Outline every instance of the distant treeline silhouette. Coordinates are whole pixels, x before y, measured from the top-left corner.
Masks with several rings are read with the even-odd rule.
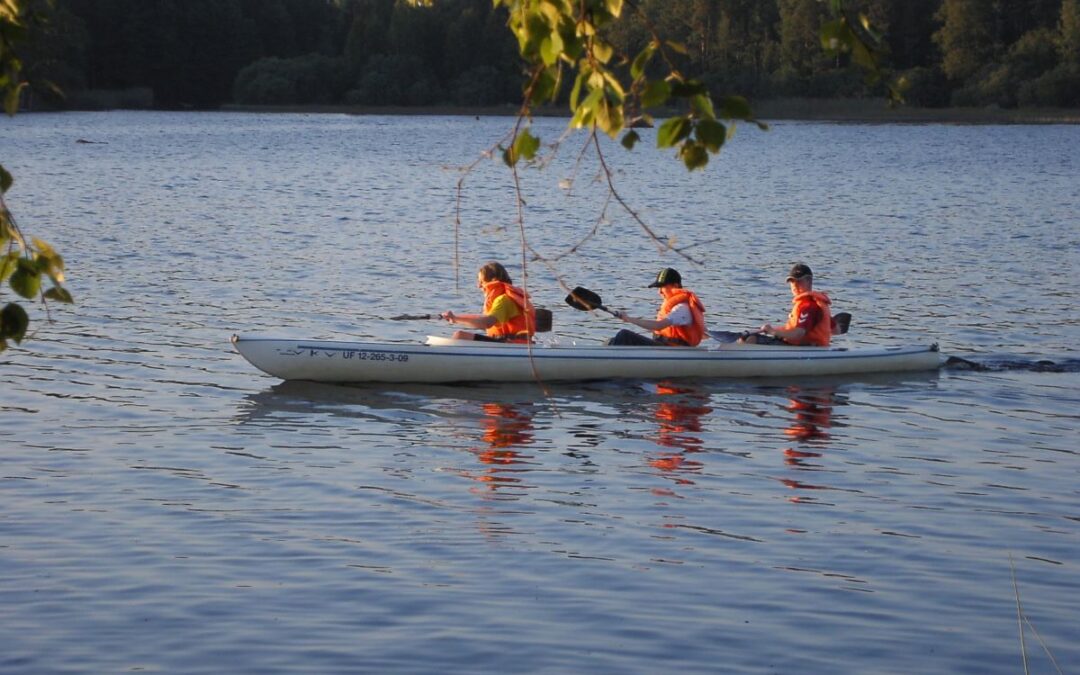
[[[59,0],[51,22],[37,31],[25,60],[28,74],[37,81],[52,81],[68,94],[65,105],[76,108],[103,105],[212,108],[225,104],[420,106],[446,105],[487,106],[521,101],[521,69],[515,40],[506,27],[505,10],[493,10],[491,0],[437,0],[428,8],[394,0]],[[847,4],[864,12],[886,43],[884,65],[908,81],[907,101],[919,106],[1080,106],[1080,0],[865,0]],[[867,97],[881,94],[841,61],[824,56],[818,31],[829,10],[821,0],[641,0],[637,3],[660,35],[686,47],[677,64],[685,75],[703,80],[714,94],[740,94],[759,99],[786,97]],[[625,19],[609,29],[609,39],[623,54],[635,55],[650,38],[643,21],[627,6]]]

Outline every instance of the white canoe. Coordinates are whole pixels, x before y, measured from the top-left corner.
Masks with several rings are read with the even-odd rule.
[[[558,381],[624,378],[647,379],[688,378],[740,378],[843,375],[933,370],[940,367],[942,360],[936,344],[904,347],[831,348],[724,344],[706,347],[571,346],[502,344],[429,337],[426,344],[409,344],[293,339],[233,335],[232,341],[237,351],[255,367],[280,379],[325,382],[350,382],[427,383],[481,381]]]

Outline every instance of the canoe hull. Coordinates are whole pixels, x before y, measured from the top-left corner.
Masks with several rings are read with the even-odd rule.
[[[574,346],[524,346],[430,338],[427,344],[402,344],[233,336],[232,341],[238,352],[259,370],[281,379],[344,383],[348,382],[427,383],[475,381],[563,381],[626,378],[643,379],[696,378],[746,378],[843,375],[934,370],[942,364],[936,345],[909,347],[883,347],[854,349],[744,345],[720,345],[715,348]]]

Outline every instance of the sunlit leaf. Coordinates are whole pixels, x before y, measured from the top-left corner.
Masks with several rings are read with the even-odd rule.
[[[608,12],[614,17],[618,18],[621,14],[623,7],[623,0],[605,0],[605,6]]]
[[[595,121],[597,109],[599,103],[603,96],[603,89],[593,89],[585,99],[577,108],[570,124],[574,128],[580,128],[592,126]]]
[[[8,303],[0,312],[0,340],[12,339],[17,344],[21,342],[29,326],[29,318],[25,310],[18,303]]]
[[[556,32],[552,32],[540,42],[540,54],[545,65],[551,66],[557,61],[559,56],[563,50],[563,42],[561,36]]]
[[[534,159],[540,146],[540,140],[531,134],[532,133],[527,127],[519,132],[513,144],[513,149],[514,153],[517,158],[523,158],[528,161]]]
[[[664,122],[659,128],[657,134],[657,148],[664,148],[672,147],[684,139],[691,133],[692,127],[691,122],[685,117],[673,117]]]
[[[601,40],[595,40],[592,49],[593,54],[598,61],[605,64],[610,61],[614,53],[614,48],[609,44]]]
[[[621,132],[624,126],[623,119],[624,121],[622,106],[605,97],[603,97],[596,107],[596,121],[599,128],[606,133],[613,139]]]
[[[579,107],[579,99],[582,87],[587,77],[585,70],[583,69],[577,76],[573,85],[569,99],[569,103],[570,109],[576,111]]]
[[[643,76],[646,67],[648,63],[652,58],[655,53],[654,43],[650,43],[637,55],[632,63],[630,72],[633,79],[636,80]]]
[[[0,258],[0,282],[6,281],[15,271],[18,267],[18,261],[20,256],[17,252],[13,251]]]

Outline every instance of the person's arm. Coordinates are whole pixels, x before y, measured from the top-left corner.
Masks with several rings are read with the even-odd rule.
[[[456,314],[452,311],[446,311],[439,316],[451,324],[462,324],[471,328],[478,329],[487,329],[494,325],[497,321],[494,316],[482,314]]]
[[[655,332],[672,325],[671,319],[666,317],[661,320],[654,320],[630,316],[624,311],[618,311],[616,315],[619,319],[637,326],[644,329]]]
[[[631,323],[641,328],[654,332],[659,331],[671,325],[687,325],[693,321],[689,308],[685,303],[681,303],[673,308],[669,314],[662,319],[656,320],[629,316],[625,311],[619,311],[616,316],[626,322]]]
[[[811,304],[800,309],[798,322],[795,327],[790,328],[780,327],[775,327],[770,324],[766,324],[761,327],[761,332],[781,339],[787,342],[795,344],[800,343],[805,337],[811,328],[822,316],[821,310],[816,305]]]
[[[760,332],[765,334],[774,336],[788,342],[797,342],[803,339],[807,333],[806,329],[797,326],[793,328],[788,329],[780,327],[775,327],[770,324],[766,324],[761,327]]]

